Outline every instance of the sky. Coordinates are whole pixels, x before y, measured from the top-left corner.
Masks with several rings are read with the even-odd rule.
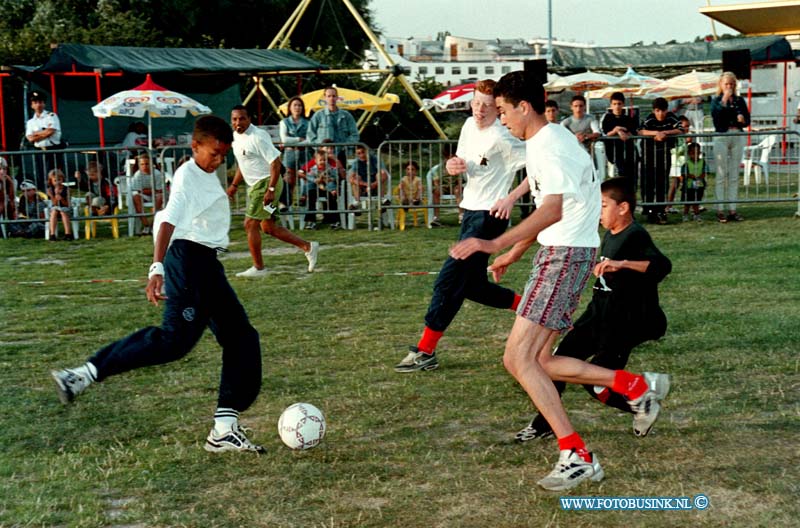
[[[711,19],[699,13],[698,8],[708,5],[706,0],[552,0],[553,39],[592,43],[599,46],[625,46],[641,41],[646,44],[667,42],[674,39],[680,42],[693,41],[695,37],[712,34]],[[377,28],[386,36],[397,37],[435,38],[438,32],[449,31],[452,35],[482,39],[505,38],[548,38],[547,0],[371,0],[370,4]],[[747,0],[711,0],[711,5],[742,4]],[[737,32],[716,22],[717,35]]]

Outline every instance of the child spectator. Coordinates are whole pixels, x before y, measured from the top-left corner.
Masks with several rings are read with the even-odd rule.
[[[74,175],[81,190],[87,191],[86,196],[86,200],[87,206],[91,208],[91,216],[102,216],[112,214],[116,206],[116,194],[104,172],[104,166],[99,162],[92,160],[87,164],[86,171],[86,180],[80,171],[76,171]]]
[[[52,204],[49,221],[49,240],[54,241],[57,239],[56,230],[58,219],[60,218],[64,227],[65,235],[65,240],[72,240],[74,237],[71,231],[71,205],[69,191],[68,187],[64,183],[66,178],[60,169],[54,169],[48,172],[47,191],[47,195]]]
[[[706,184],[707,170],[705,160],[701,158],[701,146],[697,143],[692,142],[687,144],[687,158],[685,163],[682,168],[682,176],[681,201],[698,202],[703,200]],[[700,205],[695,203],[691,205],[693,211],[693,215],[692,219],[698,222],[702,221],[700,214]],[[683,210],[683,221],[688,221],[688,216],[690,205],[686,203]]]
[[[670,185],[667,200],[671,205],[674,201],[677,190],[681,187],[682,175],[682,169],[686,159],[687,145],[692,142],[692,138],[688,137],[684,140],[678,140],[676,146],[672,149],[671,160],[672,165],[669,173],[670,177]],[[685,116],[679,117],[680,127],[683,133],[688,133],[691,125],[689,118]],[[670,205],[665,212],[669,213],[677,213],[678,211]]]
[[[572,99],[571,105],[572,115],[561,122],[561,124],[572,132],[576,137],[578,141],[587,152],[591,152],[591,145],[601,134],[599,126],[596,120],[586,113],[586,100],[584,96],[580,95],[576,95]]]
[[[407,206],[411,205],[416,206],[421,204],[423,189],[422,180],[418,177],[419,171],[419,164],[413,160],[408,162],[405,168],[406,173],[401,180],[399,187],[399,197],[402,205]],[[409,210],[405,207],[405,211]]]
[[[338,209],[337,199],[338,193],[338,180],[339,168],[336,159],[329,155],[328,150],[320,148],[316,152],[314,158],[314,165],[305,173],[306,189],[304,193],[307,198],[307,207],[308,211],[305,217],[305,229],[316,229],[316,204],[318,199],[323,198],[327,201],[325,207],[328,211]],[[329,224],[332,229],[340,229],[341,225],[335,213],[325,213],[323,222]]]
[[[682,134],[679,121],[675,115],[668,112],[668,103],[666,99],[659,97],[653,101],[653,112],[647,117],[639,131],[639,135],[648,136],[643,142],[643,150],[641,192],[643,200],[644,213],[649,223],[667,224],[664,204],[667,190],[667,177],[669,173],[671,164],[670,150],[676,142],[671,136]],[[662,203],[654,206],[653,201]]]
[[[19,199],[17,214],[17,219],[44,220],[45,216],[46,205],[42,200],[36,187],[30,180],[25,180],[19,185],[22,193]],[[40,221],[33,221],[29,223],[16,223],[10,225],[10,232],[11,236],[15,236],[29,238],[40,238],[44,233],[44,222]]]
[[[361,197],[377,197],[379,185],[385,195],[382,201],[382,205],[391,205],[391,191],[388,187],[388,174],[382,162],[373,154],[368,152],[362,144],[355,149],[356,159],[351,162],[347,171],[347,178],[351,185],[352,199],[348,209],[356,209],[360,207],[359,202]]]
[[[558,124],[559,122],[559,110],[558,103],[554,100],[548,99],[545,103],[545,117],[549,123]]]
[[[451,144],[444,144],[442,148],[442,162],[431,167],[426,176],[426,180],[430,181],[432,202],[435,206],[440,204],[442,194],[455,196],[455,202],[460,204],[462,195],[463,185],[463,179],[461,174],[453,175],[449,174],[446,169],[446,162],[455,156],[455,152]],[[442,225],[440,218],[440,209],[437,207],[433,209],[433,217],[430,222],[430,227],[441,227]],[[459,206],[459,217],[461,217],[462,211]]]
[[[601,127],[604,134],[611,139],[605,140],[607,159],[615,166],[617,176],[627,178],[636,189],[638,157],[635,145],[635,140],[631,139],[637,132],[639,125],[637,119],[625,113],[625,95],[621,92],[615,92],[611,95],[609,111],[602,118]]]
[[[9,175],[8,168],[8,164],[5,158],[0,157],[0,219],[4,219],[11,220],[16,219],[17,215],[16,211],[15,186],[14,179]]]
[[[132,199],[136,213],[143,213],[144,209],[143,200],[143,196],[147,196],[154,203],[156,211],[161,210],[163,206],[165,187],[165,180],[163,174],[157,169],[152,166],[151,159],[149,153],[145,151],[138,156],[138,171],[131,177],[130,190],[132,195]],[[149,217],[141,217],[142,229],[142,234],[150,234],[151,230]]]

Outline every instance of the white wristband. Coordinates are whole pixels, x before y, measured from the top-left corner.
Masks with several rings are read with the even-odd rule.
[[[153,278],[154,275],[159,275],[164,276],[164,268],[162,262],[154,262],[150,267],[148,275],[148,280]]]

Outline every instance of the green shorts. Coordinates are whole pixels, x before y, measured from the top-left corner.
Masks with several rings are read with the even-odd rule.
[[[279,200],[281,195],[283,184],[283,179],[279,178],[275,188],[274,197],[272,204],[275,208],[275,212],[271,214],[264,210],[264,195],[266,194],[269,182],[269,178],[264,178],[256,184],[248,189],[247,194],[248,205],[245,214],[247,218],[251,218],[259,220],[266,220],[271,218],[277,220],[279,217]]]

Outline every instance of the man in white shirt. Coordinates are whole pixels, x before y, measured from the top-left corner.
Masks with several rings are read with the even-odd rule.
[[[466,121],[460,134],[456,155],[447,160],[446,169],[451,176],[466,173],[467,179],[460,206],[464,211],[459,239],[474,237],[493,239],[504,232],[508,224],[507,217],[493,216],[489,211],[496,202],[507,195],[512,183],[515,171],[524,166],[524,144],[510,134],[497,120],[497,111],[492,91],[495,83],[491,79],[477,82],[471,106],[474,115]],[[403,373],[437,369],[438,365],[435,349],[439,340],[460,309],[465,298],[495,308],[516,309],[519,296],[514,291],[489,282],[486,273],[488,255],[479,253],[466,260],[447,259],[437,277],[432,298],[426,315],[423,333],[416,346],[411,346],[405,358],[395,366],[395,371]]]
[[[548,490],[566,490],[586,479],[600,481],[605,475],[595,455],[586,449],[584,442],[571,425],[551,379],[608,387],[627,398],[635,415],[635,431],[640,437],[647,433],[659,414],[659,405],[645,378],[622,370],[613,371],[572,358],[551,355],[557,336],[572,326],[571,318],[594,265],[596,249],[599,244],[598,227],[601,206],[600,183],[594,172],[591,159],[564,128],[548,123],[544,115],[544,88],[520,70],[503,76],[494,91],[502,122],[512,134],[526,141],[527,185],[533,193],[537,208],[531,215],[514,228],[492,240],[466,239],[457,244],[449,251],[452,257],[458,259],[470,258],[475,252],[494,253],[513,244],[513,249],[497,258],[489,268],[497,283],[511,264],[518,260],[537,240],[541,246],[534,258],[534,266],[518,308],[515,322],[507,341],[503,361],[506,368],[527,393],[537,408],[552,426],[559,443],[560,457],[555,469],[537,484]]]
[[[29,98],[31,107],[34,115],[26,122],[26,139],[37,149],[45,151],[60,148],[61,144],[61,127],[59,118],[56,114],[45,110],[46,100],[42,91],[32,91]],[[35,172],[41,174],[43,179],[50,170],[56,167],[55,154],[39,155],[34,158]]]
[[[66,405],[94,383],[134,369],[176,361],[190,352],[208,326],[222,347],[222,367],[214,425],[207,437],[204,449],[213,453],[228,451],[263,453],[263,447],[252,443],[238,422],[239,413],[245,411],[257,398],[261,385],[261,351],[259,334],[253,326],[226,277],[224,268],[217,258],[218,251],[225,251],[229,242],[230,214],[229,200],[215,173],[218,166],[223,162],[232,142],[232,128],[223,120],[214,116],[203,116],[196,121],[192,141],[193,159],[180,166],[175,173],[171,190],[171,198],[155,220],[153,263],[150,267],[146,289],[147,300],[157,306],[162,299],[165,303],[161,327],[146,327],[101,348],[80,367],[51,371],[59,398]]]
[[[242,180],[247,184],[247,206],[244,226],[247,234],[249,250],[253,261],[253,266],[242,272],[235,274],[239,277],[261,278],[267,274],[263,261],[261,231],[279,240],[292,244],[303,251],[308,261],[308,273],[313,272],[316,265],[319,248],[318,242],[307,242],[277,223],[279,204],[282,186],[280,153],[274,146],[268,133],[252,125],[247,109],[242,105],[236,105],[231,112],[231,123],[234,131],[233,152],[237,162],[236,175],[227,190],[228,197],[234,197]]]

